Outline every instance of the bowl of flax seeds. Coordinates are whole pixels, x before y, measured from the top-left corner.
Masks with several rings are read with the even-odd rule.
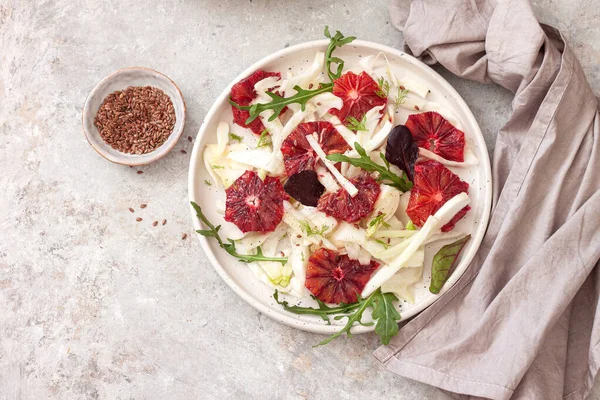
[[[140,67],[133,67],[118,70],[101,81],[91,92],[85,102],[82,114],[82,121],[84,133],[91,146],[102,156],[108,160],[120,164],[134,166],[145,165],[157,160],[169,152],[175,145],[183,132],[186,110],[185,101],[177,85],[165,75],[152,69]]]

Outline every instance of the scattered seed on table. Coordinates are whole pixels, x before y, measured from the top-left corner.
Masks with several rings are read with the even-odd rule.
[[[143,203],[141,205],[140,203],[140,208],[143,209],[147,207],[147,204]]]
[[[193,137],[189,136],[187,138],[189,142],[192,142],[192,138]]]
[[[183,233],[181,237],[182,240],[185,240],[187,237],[187,233]]]
[[[187,154],[186,150],[182,149],[179,151],[183,154]]]
[[[158,223],[158,221],[154,221],[152,224],[153,227],[156,227]]]
[[[134,213],[135,210],[134,209],[130,207],[129,210],[131,213]]]
[[[140,170],[139,171],[138,169],[137,174],[143,174],[144,172]]]
[[[137,217],[136,220],[137,222],[141,222],[143,219],[141,217]]]
[[[164,219],[163,218],[162,223],[163,226],[166,225],[167,221],[168,220]]]

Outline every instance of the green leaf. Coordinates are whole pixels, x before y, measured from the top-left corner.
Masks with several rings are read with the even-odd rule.
[[[443,246],[435,255],[433,259],[432,266],[431,281],[429,291],[434,294],[438,294],[442,287],[449,277],[462,250],[470,238],[470,234],[450,244]]]
[[[330,307],[314,296],[310,296],[318,303],[318,308],[295,306],[290,306],[287,301],[280,301],[278,291],[275,291],[273,296],[276,302],[282,306],[287,311],[298,314],[318,315],[330,325],[330,316],[335,315],[333,320],[340,320],[343,318],[348,318],[346,325],[339,331],[319,343],[315,346],[325,345],[345,334],[349,337],[352,336],[350,332],[351,328],[357,324],[365,326],[372,326],[372,322],[366,323],[362,321],[362,317],[365,310],[370,307],[373,307],[372,317],[376,320],[375,331],[380,337],[383,344],[388,344],[391,337],[397,334],[398,330],[397,322],[402,318],[395,308],[393,302],[399,299],[392,293],[382,293],[379,288],[367,298],[363,298],[358,294],[357,302],[350,304],[346,304],[342,303],[337,306]]]
[[[333,57],[332,55],[334,51],[337,47],[341,47],[346,44],[350,43],[356,39],[354,36],[346,37],[338,30],[335,35],[331,36],[328,26],[326,26],[324,32],[325,36],[330,39],[330,42],[327,49],[325,54],[326,68],[329,77],[332,82],[340,77],[342,74],[344,66],[344,61],[337,57]],[[334,66],[337,65],[335,73],[331,71],[332,66]]]
[[[214,169],[224,169],[224,166],[218,165],[212,165],[210,166]]]
[[[284,98],[278,94],[269,91],[265,92],[272,100],[267,103],[258,103],[247,106],[243,106],[238,104],[229,97],[229,103],[233,106],[239,109],[249,111],[249,117],[244,123],[248,125],[257,118],[263,112],[269,110],[273,111],[268,121],[272,121],[279,116],[285,107],[291,104],[299,104],[304,112],[308,100],[319,94],[333,91],[333,83],[321,84],[319,88],[312,90],[306,90],[297,85],[292,88],[297,92],[294,96]],[[334,50],[355,40],[355,37],[345,37],[339,31],[332,37],[326,25],[324,32],[325,36],[329,38],[330,42],[325,55],[327,72],[331,82],[340,77],[343,71],[344,61],[337,57],[332,56]],[[331,67],[333,64],[337,65],[337,69],[335,73],[331,72]]]
[[[366,309],[372,306],[373,299],[376,295],[380,293],[380,288],[374,292],[368,297],[364,300],[359,294],[357,302],[358,306],[353,314],[347,315],[348,320],[345,326],[339,331],[335,333],[326,339],[318,343],[315,347],[327,344],[339,337],[345,334],[349,337],[352,337],[350,330],[356,323],[361,324],[363,314]]]
[[[406,225],[405,229],[408,230],[417,230],[416,226],[414,224],[410,219]]]
[[[265,129],[261,132],[257,145],[257,148],[264,147],[272,145],[272,141],[268,131],[269,130]]]
[[[237,141],[241,143],[243,139],[243,137],[234,133],[231,133],[230,131],[229,136],[230,140],[232,140]]]
[[[390,244],[383,241],[384,240],[379,239],[375,239],[374,241],[379,244],[383,246],[386,251],[390,246]]]
[[[392,226],[385,221],[386,214],[384,213],[380,213],[368,222],[366,233],[366,237],[370,237],[381,227],[388,229]],[[384,246],[388,246],[387,242]]]
[[[287,311],[297,314],[308,315],[318,315],[330,325],[329,315],[338,314],[347,314],[351,312],[359,306],[359,303],[347,304],[343,303],[335,307],[330,307],[314,296],[311,296],[317,303],[319,307],[318,309],[310,307],[292,306],[291,307],[287,301],[280,301],[277,289],[273,295],[276,302],[280,305]],[[343,317],[343,315],[339,315],[339,317]]]
[[[373,323],[362,323],[362,317],[364,312],[368,307],[373,307],[372,315],[373,319],[377,321],[375,327],[375,331],[378,335],[382,343],[387,345],[392,337],[397,334],[398,330],[397,322],[402,318],[393,305],[393,301],[398,301],[398,299],[393,293],[383,293],[378,289],[364,300],[359,294],[357,302],[358,306],[353,314],[345,316],[341,316],[341,318],[335,317],[338,320],[344,317],[348,318],[347,324],[338,332],[332,335],[318,344],[317,346],[327,344],[344,334],[351,338],[350,330],[356,323],[365,326],[369,326]]]
[[[352,158],[340,153],[334,153],[327,156],[327,159],[336,162],[347,162],[368,172],[376,172],[379,174],[378,181],[390,186],[395,187],[404,192],[406,192],[412,188],[412,182],[407,178],[406,173],[402,171],[402,175],[400,177],[391,171],[389,164],[381,152],[380,156],[386,165],[385,167],[378,164],[371,160],[362,146],[357,142],[355,142],[355,148],[360,158]]]
[[[377,95],[382,98],[387,98],[389,94],[390,87],[390,83],[383,77],[380,77],[378,80],[379,89],[376,92]]]
[[[287,257],[270,257],[264,256],[260,247],[257,248],[257,253],[253,255],[251,254],[239,254],[236,250],[235,241],[229,238],[227,238],[228,243],[224,242],[218,233],[221,227],[220,225],[215,227],[206,217],[199,205],[192,201],[191,204],[195,211],[197,216],[209,229],[199,230],[195,231],[199,234],[206,237],[212,237],[216,239],[220,247],[232,256],[246,263],[258,261],[266,261],[279,262],[284,266],[288,261]]]
[[[275,120],[281,113],[286,106],[296,103],[301,105],[301,109],[305,110],[307,101],[319,94],[333,91],[333,84],[322,84],[319,88],[312,90],[306,90],[297,85],[292,88],[297,92],[297,93],[290,97],[285,98],[276,93],[266,92],[266,93],[271,99],[271,101],[267,103],[257,103],[250,106],[242,106],[229,99],[231,105],[239,109],[249,111],[250,116],[245,122],[246,126],[253,121],[263,112],[271,109],[274,113],[269,117],[269,121]]]
[[[208,186],[212,186],[212,183],[208,180],[204,180],[204,183]]]
[[[387,345],[389,344],[391,338],[397,334],[399,329],[398,326],[398,321],[402,318],[392,302],[400,300],[392,293],[379,293],[379,295],[373,298],[373,306],[372,317],[377,320],[375,327],[375,332],[380,338],[382,344]]]
[[[399,87],[395,101],[395,107],[394,105],[395,112],[397,112],[402,104],[403,104],[406,98],[409,93],[409,90]]]
[[[323,236],[329,227],[326,225],[324,225],[320,228],[313,228],[311,224],[307,221],[300,221],[301,228],[305,232],[308,237],[317,235],[318,236]]]
[[[357,120],[355,117],[349,116],[348,116],[346,120],[347,122],[346,127],[351,130],[356,132],[361,131],[369,131],[366,127],[367,120],[366,115],[363,115],[363,117],[361,121]]]

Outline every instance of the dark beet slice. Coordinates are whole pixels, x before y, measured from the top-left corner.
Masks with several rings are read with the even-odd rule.
[[[306,136],[317,133],[317,141],[326,154],[341,153],[351,149],[350,148],[344,138],[339,134],[337,130],[331,123],[323,121],[317,121],[315,122],[305,122],[298,125],[282,143],[281,151],[283,155],[286,174],[290,176],[298,172],[305,170],[314,170],[318,159],[317,155],[307,141]]]
[[[452,161],[463,162],[464,158],[465,139],[464,133],[455,127],[437,112],[427,112],[423,113],[410,115],[406,123],[406,127],[410,130],[414,139],[418,146],[426,149],[448,160]]]
[[[319,182],[317,173],[312,170],[305,170],[290,176],[290,177],[284,186],[285,191],[293,198],[306,206],[316,207],[321,196],[325,190],[324,186]]]
[[[373,272],[378,268],[379,264],[373,261],[366,265],[361,265],[359,261],[350,259],[347,255],[341,255],[337,252],[332,250],[321,248],[311,255],[307,264],[306,278],[305,285],[314,296],[326,303],[343,303],[350,304],[357,301],[357,296],[361,293]]]
[[[387,98],[382,98],[377,94],[380,89],[378,84],[371,76],[364,72],[358,75],[350,71],[334,81],[333,94],[343,100],[343,106],[340,110],[332,109],[328,112],[337,116],[344,125],[349,117],[353,117],[360,121],[366,113],[374,107],[387,104]]]
[[[409,217],[416,226],[423,226],[429,216],[434,214],[450,199],[462,192],[468,193],[469,185],[439,162],[432,160],[420,163],[415,166],[415,173],[414,182],[406,212]],[[455,215],[452,220],[441,228],[442,232],[447,232],[451,230],[458,221],[465,216],[471,206],[466,206]]]
[[[394,127],[388,136],[385,155],[387,160],[392,164],[396,166],[405,172],[410,180],[413,181],[414,175],[414,166],[419,154],[418,146],[413,139],[411,132],[406,126],[400,125]]]
[[[225,220],[233,223],[243,232],[269,232],[274,230],[282,219],[284,210],[283,201],[289,199],[279,179],[275,177],[266,177],[264,181],[260,179],[257,173],[252,171],[246,171],[243,175],[238,178],[231,186],[226,189],[226,201]]]
[[[279,72],[268,72],[261,70],[257,70],[250,76],[236,83],[231,90],[231,100],[241,106],[248,106],[257,96],[254,87],[256,83],[266,78],[274,76],[280,77],[281,76]],[[255,134],[260,135],[264,128],[264,126],[258,117],[247,126],[245,122],[251,114],[246,110],[241,110],[233,106],[232,107],[232,111],[234,118],[234,123],[243,127],[251,129]]]
[[[326,193],[319,199],[318,206],[318,210],[326,213],[327,215],[332,216],[339,220],[343,220],[350,223],[354,223],[359,221],[371,213],[381,190],[380,186],[372,177],[366,176],[356,178],[349,180],[358,188],[358,193],[355,197],[351,197],[349,193],[343,188],[334,193]]]

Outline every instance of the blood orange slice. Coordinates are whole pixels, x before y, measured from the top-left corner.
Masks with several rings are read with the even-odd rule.
[[[436,161],[430,160],[425,162],[417,164],[415,168],[414,185],[412,189],[406,213],[415,225],[422,226],[429,216],[433,215],[447,201],[462,192],[468,193],[469,185],[448,169],[443,165]],[[465,216],[471,206],[466,206],[455,215],[452,220],[441,228],[442,232],[447,232],[451,230],[458,221]]]
[[[410,115],[405,125],[411,131],[413,138],[418,146],[426,149],[450,161],[463,162],[464,158],[465,137],[463,132],[455,127],[437,112],[427,112],[423,113]]]
[[[326,213],[327,215],[332,216],[339,220],[343,220],[350,223],[354,223],[359,221],[371,213],[375,203],[381,191],[380,186],[373,178],[367,176],[355,178],[350,180],[358,190],[358,194],[352,198],[349,193],[342,188],[334,193],[327,193],[320,198],[318,204],[318,210]]]
[[[283,155],[286,174],[290,176],[305,170],[314,170],[318,159],[317,155],[308,142],[306,136],[316,133],[318,143],[326,154],[338,153],[342,153],[350,149],[347,143],[332,124],[328,122],[319,121],[317,122],[308,122],[302,123],[283,141],[281,151]]]
[[[284,213],[283,200],[289,199],[279,179],[274,177],[266,177],[263,182],[255,171],[246,171],[243,175],[238,178],[231,186],[226,189],[226,201],[225,220],[233,223],[243,232],[269,232],[274,230],[280,222]]]
[[[353,117],[360,121],[366,113],[374,107],[387,104],[387,98],[380,97],[377,93],[380,89],[376,81],[365,72],[357,75],[349,71],[334,81],[333,94],[343,100],[343,106],[340,110],[334,109],[329,110],[329,113],[337,116],[342,123],[346,123],[348,117]]]
[[[356,260],[352,260],[346,255],[341,255],[337,252],[332,250],[321,248],[311,255],[308,261],[305,285],[314,296],[326,303],[344,303],[349,304],[357,301],[357,295],[361,293],[373,272],[380,265],[376,262],[372,261],[367,265],[362,265]]]
[[[268,72],[261,70],[257,70],[251,75],[235,84],[231,90],[231,100],[241,106],[248,106],[256,98],[257,94],[254,89],[256,83],[266,78],[274,76],[280,77],[281,76],[279,72]],[[234,123],[243,127],[251,129],[255,134],[260,135],[264,128],[264,126],[258,118],[246,126],[245,121],[249,118],[250,114],[248,110],[241,110],[233,106],[232,107],[232,111],[234,118]]]

